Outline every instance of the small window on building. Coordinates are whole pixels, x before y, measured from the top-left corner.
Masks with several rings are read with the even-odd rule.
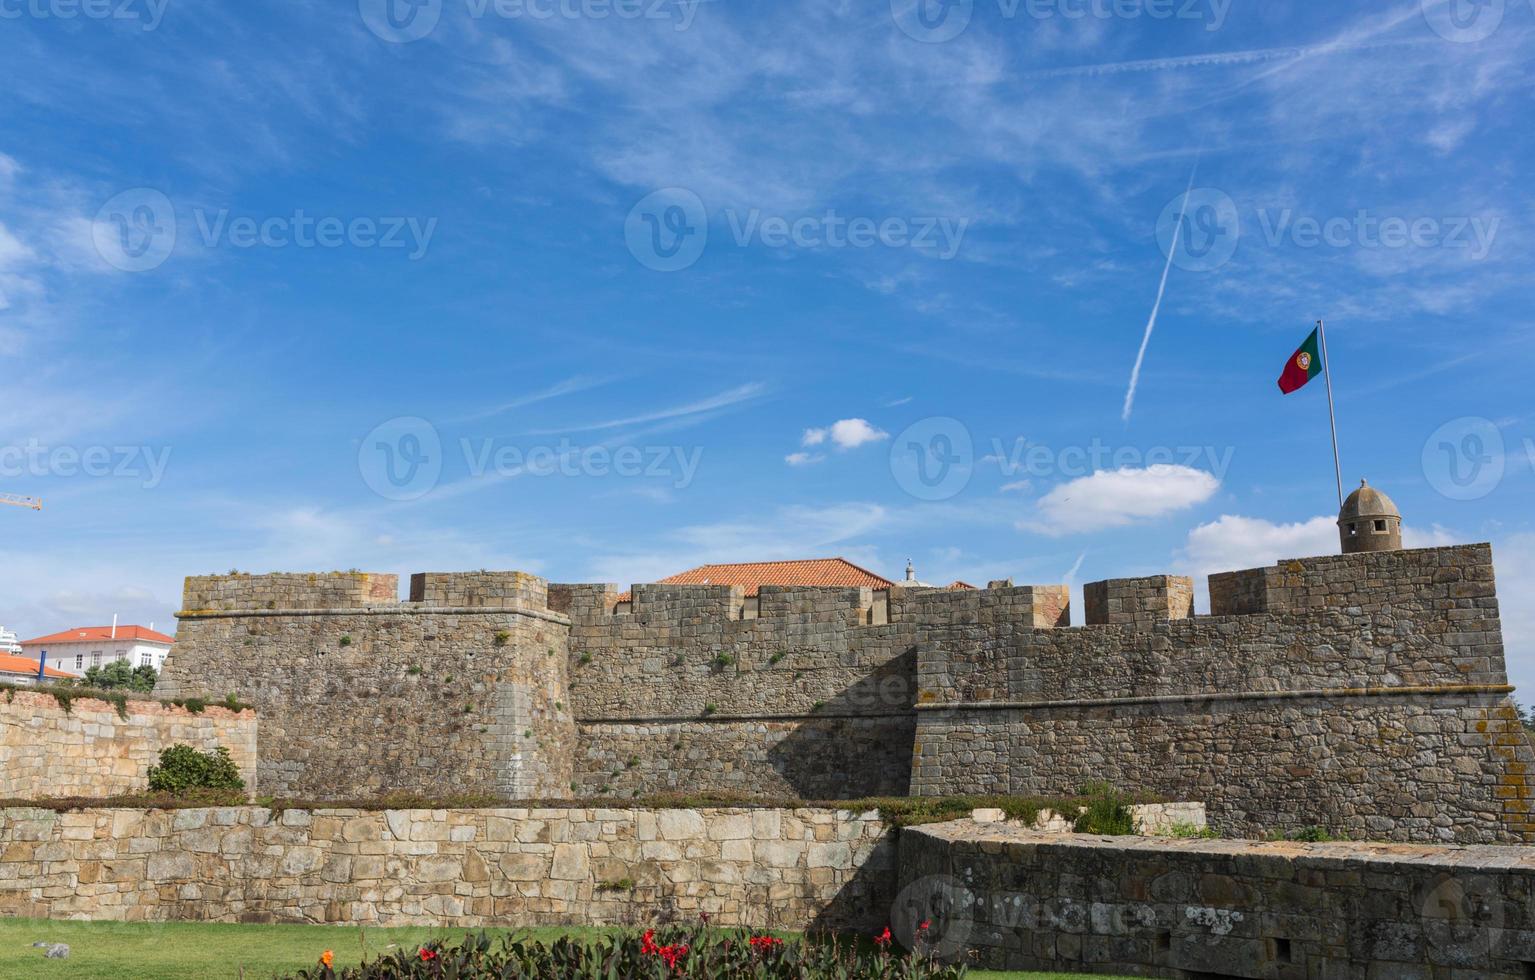
[[[1374,529],[1376,533],[1385,533],[1387,530],[1387,522],[1384,520],[1374,520]]]
[[[143,651],[141,654],[140,665],[146,667],[153,667],[153,654],[149,651]]]
[[[92,651],[91,658],[92,666],[98,667],[102,665],[104,655],[103,651]]]
[[[1349,523],[1349,532],[1350,536],[1357,536],[1358,530],[1358,526],[1354,523]]]
[[[116,653],[115,659],[119,661],[128,660],[128,651],[120,648]]]
[[[75,656],[75,669],[78,671],[84,669],[84,653],[77,653]]]

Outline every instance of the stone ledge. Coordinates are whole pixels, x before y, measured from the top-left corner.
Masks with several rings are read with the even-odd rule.
[[[1149,705],[1173,703],[1194,703],[1334,698],[1373,698],[1403,696],[1460,696],[1480,694],[1507,695],[1516,691],[1512,685],[1450,685],[1317,689],[1289,691],[1151,695],[1116,698],[1051,700],[1045,701],[918,702],[914,707],[919,711],[977,711],[1032,710],[1056,708],[1107,707],[1123,705]]]
[[[420,604],[401,603],[392,605],[314,609],[257,608],[234,610],[197,609],[180,611],[175,614],[178,620],[204,620],[253,617],[317,617],[416,615],[492,615],[507,614],[539,619],[567,626],[571,624],[569,617],[549,610],[518,606],[435,606]]]

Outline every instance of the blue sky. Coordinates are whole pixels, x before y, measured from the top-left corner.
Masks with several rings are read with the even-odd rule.
[[[925,580],[1061,582],[1170,571],[1197,574],[1333,550],[1336,495],[1322,385],[1281,398],[1273,382],[1319,316],[1328,318],[1346,480],[1367,477],[1398,500],[1415,544],[1492,540],[1498,550],[1512,673],[1535,683],[1535,558],[1529,180],[1535,11],[1528,0],[1310,4],[1167,0],[808,3],[421,0],[421,6],[345,3],[0,2],[0,354],[8,391],[0,428],[0,490],[45,497],[46,510],[0,512],[0,621],[28,635],[123,617],[169,625],[184,575],[217,571],[526,569],[562,581],[643,581],[702,562],[842,555],[896,577],[910,557]]]

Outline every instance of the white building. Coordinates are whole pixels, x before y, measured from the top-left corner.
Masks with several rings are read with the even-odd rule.
[[[82,627],[22,642],[23,657],[29,658],[35,666],[41,652],[47,650],[47,668],[80,678],[91,667],[103,666],[115,660],[126,660],[132,667],[151,666],[157,671],[162,670],[173,641],[172,637],[141,626],[126,625],[120,626]]]
[[[0,655],[20,655],[23,651],[15,632],[0,626]]]

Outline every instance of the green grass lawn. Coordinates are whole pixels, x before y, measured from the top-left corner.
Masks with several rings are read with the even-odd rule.
[[[430,939],[459,940],[466,930],[422,928],[360,928],[335,926],[253,925],[193,923],[135,924],[73,922],[0,918],[0,977],[25,977],[29,980],[221,980],[228,978],[263,980],[314,964],[322,951],[333,950],[337,968],[385,953],[392,943],[412,948]],[[981,972],[970,976],[991,980],[1063,980],[1065,975]],[[45,960],[43,951],[30,945],[39,941],[67,943],[72,954],[64,960]],[[573,932],[598,935],[602,930],[550,928],[516,931],[548,940]]]

